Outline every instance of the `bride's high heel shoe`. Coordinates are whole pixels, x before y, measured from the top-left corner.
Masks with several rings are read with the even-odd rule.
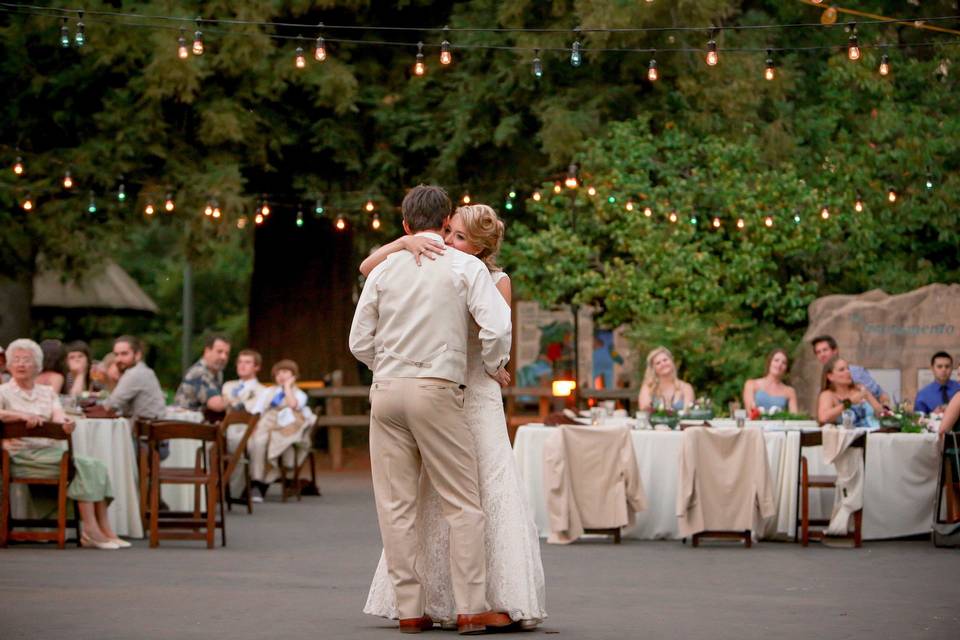
[[[111,541],[105,542],[101,542],[95,541],[86,534],[85,533],[81,535],[80,543],[81,547],[90,548],[94,548],[102,550],[116,550],[120,548],[116,543]]]

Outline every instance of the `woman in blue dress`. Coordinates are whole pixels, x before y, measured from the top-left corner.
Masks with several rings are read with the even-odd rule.
[[[766,359],[765,375],[761,378],[747,380],[744,385],[743,394],[743,405],[749,414],[756,408],[767,414],[773,413],[775,407],[777,412],[789,411],[796,414],[798,410],[796,390],[791,386],[784,383],[784,379],[789,370],[789,359],[785,350],[778,348],[770,352]]]
[[[648,355],[646,361],[646,368],[638,400],[640,411],[669,410],[678,411],[693,406],[695,396],[693,386],[679,378],[675,361],[671,353],[667,348],[660,346],[651,351]]]
[[[852,378],[847,361],[835,355],[824,365],[821,381],[821,391],[818,402],[818,421],[822,424],[833,424],[841,422],[844,411],[850,410],[853,414],[853,427],[875,428],[879,425],[876,415],[882,411],[882,407],[872,393],[863,386],[855,383]]]

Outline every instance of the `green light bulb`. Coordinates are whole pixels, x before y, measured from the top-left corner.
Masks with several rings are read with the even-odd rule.
[[[616,202],[616,200],[615,196],[612,195],[608,197],[608,203],[613,204],[617,203]]]

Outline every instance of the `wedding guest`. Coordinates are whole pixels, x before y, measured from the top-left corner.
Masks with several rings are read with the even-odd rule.
[[[892,403],[890,398],[865,368],[855,365],[849,365],[849,371],[855,383],[863,386],[884,406],[890,407]],[[832,336],[822,335],[811,339],[811,345],[815,356],[820,363],[824,365],[834,357],[839,357],[839,349],[836,341]]]
[[[943,412],[940,424],[940,433],[944,434],[953,430],[959,430],[960,424],[960,394],[956,394],[948,403]]]
[[[262,358],[259,352],[251,349],[244,349],[239,352],[236,361],[236,368],[238,379],[226,382],[223,386],[222,395],[226,404],[229,409],[242,409],[253,414],[260,395],[267,388],[260,383],[257,377],[262,365]]]
[[[64,348],[66,355],[66,373],[63,391],[64,395],[68,395],[76,397],[81,395],[85,392],[90,392],[98,390],[99,386],[93,379],[91,374],[92,362],[89,346],[84,341],[74,341]]]
[[[43,355],[43,362],[41,371],[36,380],[37,384],[41,384],[51,387],[58,395],[63,391],[65,378],[63,372],[64,353],[62,344],[60,340],[52,339],[42,340],[40,344]]]
[[[914,405],[914,411],[927,414],[942,413],[950,401],[960,390],[960,383],[950,378],[953,368],[953,360],[949,353],[941,351],[933,355],[931,362],[931,370],[935,380],[919,390]]]
[[[71,433],[76,424],[66,416],[56,393],[52,387],[36,382],[45,356],[40,346],[31,340],[20,339],[12,341],[7,350],[11,365],[12,380],[0,386],[0,420],[24,420],[28,426],[36,426],[45,421],[61,423],[65,432]],[[81,545],[101,549],[115,549],[131,546],[112,531],[107,514],[107,506],[113,497],[107,468],[101,461],[73,454],[71,461],[74,473],[68,487],[67,496],[77,501],[82,522]],[[45,438],[20,438],[3,441],[3,446],[11,455],[11,472],[14,477],[22,476],[52,478],[59,477],[60,462],[64,451],[61,442]]]
[[[6,382],[10,380],[10,375],[7,370],[6,363],[6,356],[3,347],[0,347],[0,383]]]
[[[249,439],[247,449],[250,460],[250,472],[253,484],[259,490],[260,496],[253,495],[253,501],[261,502],[269,484],[277,478],[277,472],[272,463],[285,453],[290,447],[301,440],[305,431],[316,419],[307,405],[307,394],[296,386],[299,370],[297,362],[285,358],[273,365],[271,372],[275,385],[267,389],[261,394],[253,412],[261,415],[255,431]]]
[[[841,358],[834,356],[824,366],[821,378],[821,391],[818,401],[818,421],[822,424],[837,423],[841,422],[844,411],[849,410],[854,415],[853,426],[874,428],[879,425],[875,415],[882,411],[882,406],[870,390],[854,381],[848,363]]]
[[[766,359],[765,375],[761,378],[747,380],[742,391],[744,407],[749,413],[757,407],[768,412],[774,407],[779,411],[788,411],[796,414],[798,410],[797,394],[793,387],[784,383],[784,378],[789,370],[789,359],[785,350],[778,348],[770,352]]]
[[[227,404],[222,396],[223,370],[229,358],[230,342],[224,335],[214,334],[206,338],[202,357],[188,369],[175,395],[174,404],[185,409],[200,411],[207,409],[216,412],[223,412]]]
[[[91,376],[97,385],[102,389],[111,391],[116,387],[121,375],[120,371],[116,364],[114,355],[111,351],[104,356],[100,361],[93,364],[91,370]]]
[[[124,335],[115,339],[113,350],[113,363],[121,373],[119,380],[103,404],[105,408],[115,411],[126,417],[134,418],[158,419],[163,417],[165,409],[165,398],[155,372],[143,362],[143,345],[137,337]]]
[[[653,411],[661,409],[667,409],[677,411],[692,406],[695,398],[693,386],[678,377],[675,361],[670,351],[666,347],[660,346],[651,351],[646,358],[646,367],[639,397],[640,411]]]

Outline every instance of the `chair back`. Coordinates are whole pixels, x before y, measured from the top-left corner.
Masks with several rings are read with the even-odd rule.
[[[157,420],[148,422],[147,437],[151,443],[173,439],[192,439],[204,441],[217,441],[219,437],[219,426],[202,423],[198,423],[176,420]]]
[[[70,436],[64,430],[62,424],[50,421],[46,421],[37,426],[29,427],[25,421],[19,420],[13,421],[0,421],[0,440],[20,438],[41,437],[58,440],[63,440],[70,441]]]

